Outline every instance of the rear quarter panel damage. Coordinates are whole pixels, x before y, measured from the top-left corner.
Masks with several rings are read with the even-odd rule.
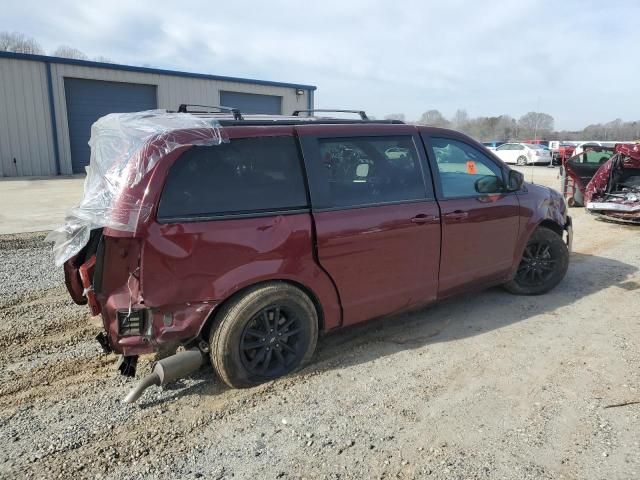
[[[189,328],[189,336],[198,335],[209,314],[216,306],[239,291],[254,284],[274,280],[290,281],[307,289],[323,307],[323,328],[327,330],[339,326],[341,321],[340,303],[333,283],[315,261],[311,217],[308,213],[289,215],[281,215],[257,218],[223,219],[212,221],[165,224],[153,223],[149,225],[142,248],[141,280],[145,305],[159,311],[182,311],[185,316],[192,306],[198,305],[184,322]],[[159,324],[158,339],[168,338],[171,329]]]

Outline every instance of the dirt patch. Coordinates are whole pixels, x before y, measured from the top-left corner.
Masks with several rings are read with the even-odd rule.
[[[640,404],[604,407],[640,399],[640,334],[638,284],[640,277],[640,229],[600,223],[574,209],[575,248],[567,278],[553,291],[541,297],[516,297],[498,289],[468,295],[412,313],[370,322],[321,338],[312,364],[298,374],[248,390],[229,390],[220,385],[209,367],[164,389],[150,388],[136,405],[120,403],[135,381],[116,376],[114,355],[103,355],[93,339],[99,328],[84,308],[74,305],[64,292],[61,276],[40,243],[42,235],[0,238],[0,256],[13,260],[0,263],[0,280],[21,275],[13,269],[20,258],[21,268],[42,272],[26,281],[15,279],[0,295],[0,437],[0,476],[11,478],[434,478],[588,478],[640,478]],[[148,373],[150,358],[141,359],[139,375]]]

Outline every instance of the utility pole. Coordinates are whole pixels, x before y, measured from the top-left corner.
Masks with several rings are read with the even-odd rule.
[[[540,115],[540,111],[539,113],[540,107],[540,96],[538,96],[537,104],[536,109],[535,115],[534,134],[534,143],[537,143],[537,131],[539,123]]]

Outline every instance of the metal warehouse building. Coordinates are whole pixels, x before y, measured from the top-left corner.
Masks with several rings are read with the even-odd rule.
[[[83,173],[90,154],[88,143],[92,123],[106,113],[138,111],[158,108],[176,110],[181,103],[193,104],[234,106],[247,113],[291,114],[295,109],[313,109],[314,86],[191,73],[43,56],[0,52],[0,176],[44,176]]]

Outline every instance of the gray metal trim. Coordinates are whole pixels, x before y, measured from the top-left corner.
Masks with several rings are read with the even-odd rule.
[[[0,52],[0,58],[8,58],[42,62],[74,65],[97,68],[155,74],[196,78],[251,84],[304,89],[310,91],[317,90],[316,86],[310,85],[281,82],[224,76],[179,71],[135,66],[82,60],[40,55],[22,54],[10,52]]]
[[[47,89],[52,133],[53,141],[55,165],[56,169],[56,175],[61,175],[61,168],[59,148],[57,127],[56,120],[56,114],[54,100],[52,78],[51,67],[51,63],[45,61],[46,69]]]
[[[299,214],[310,213],[311,209],[308,207],[303,207],[301,208],[286,208],[279,210],[258,211],[231,213],[226,213],[206,215],[180,216],[172,216],[162,217],[156,216],[157,223],[162,224],[184,223],[193,222],[213,221],[234,219],[251,218],[256,218],[285,215],[295,215]]]

